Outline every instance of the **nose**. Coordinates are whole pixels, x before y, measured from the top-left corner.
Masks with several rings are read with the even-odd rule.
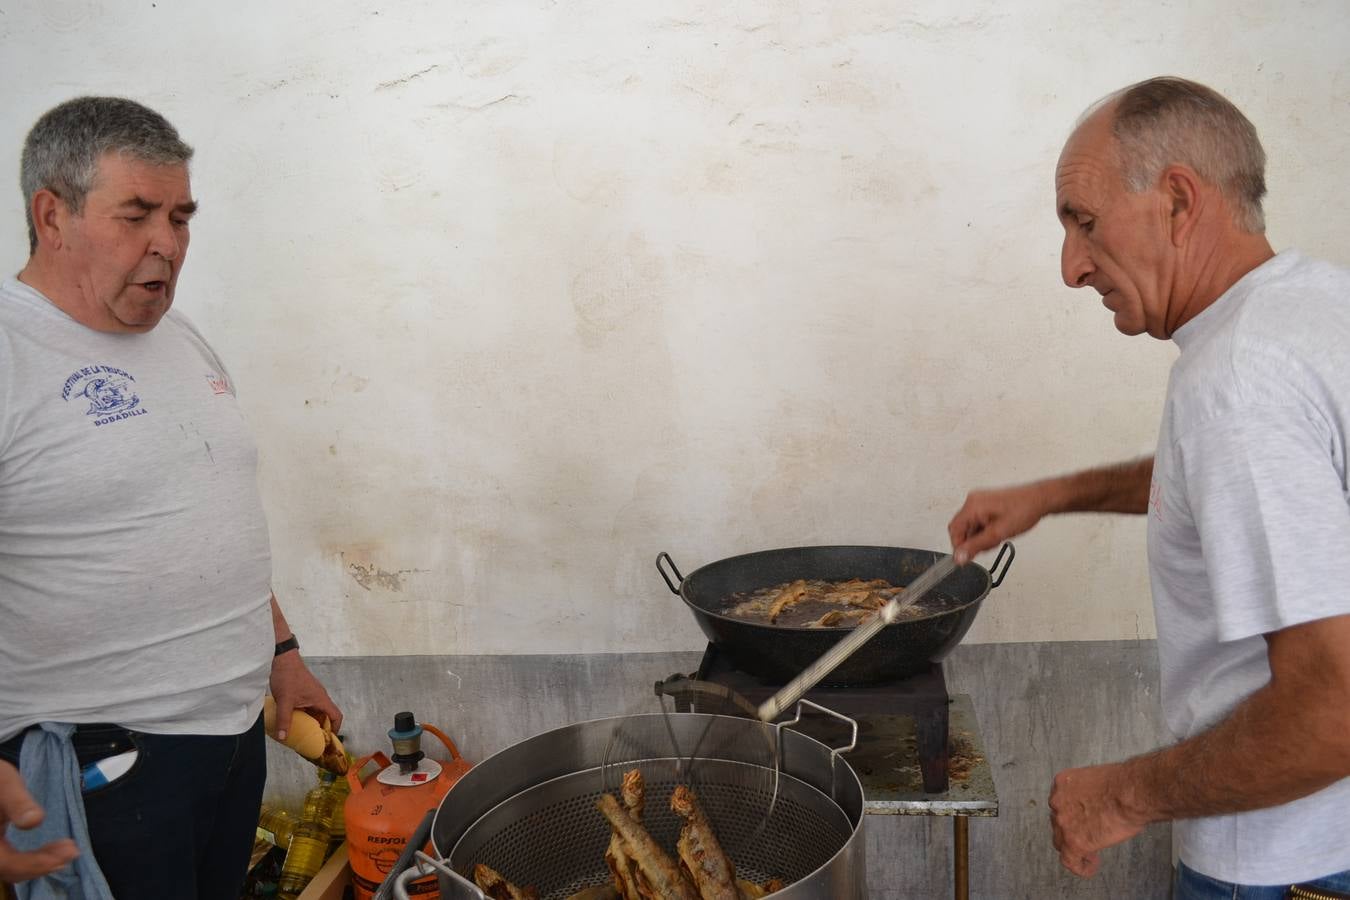
[[[179,228],[168,217],[157,222],[152,233],[148,252],[169,261],[175,260],[181,253],[186,240],[186,234],[179,234]]]
[[[1061,257],[1062,278],[1069,287],[1077,288],[1085,286],[1095,270],[1094,264],[1082,238],[1075,227],[1066,228]]]

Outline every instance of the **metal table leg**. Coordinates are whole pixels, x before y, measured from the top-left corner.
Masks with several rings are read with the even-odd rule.
[[[954,835],[953,852],[954,864],[954,895],[957,900],[968,900],[969,896],[968,824],[969,820],[967,816],[957,815],[953,817]]]

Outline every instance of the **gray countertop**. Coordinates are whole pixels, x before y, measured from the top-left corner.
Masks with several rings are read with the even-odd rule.
[[[999,802],[990,766],[986,758],[969,694],[953,695],[949,715],[949,785],[946,793],[924,794],[915,745],[913,722],[909,717],[877,715],[858,717],[860,729],[859,746],[846,757],[860,777],[864,789],[866,813],[884,815],[998,816]]]

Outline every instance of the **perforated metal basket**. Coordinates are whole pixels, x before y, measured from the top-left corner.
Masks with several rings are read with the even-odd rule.
[[[740,877],[761,882],[776,876],[790,885],[774,897],[863,900],[865,893],[862,790],[858,778],[840,752],[788,728],[738,718],[675,713],[667,721],[660,715],[614,718],[579,724],[538,735],[483,761],[463,777],[442,800],[431,831],[439,861],[426,860],[406,873],[405,883],[433,869],[440,871],[440,895],[447,900],[482,900],[483,894],[466,879],[475,863],[487,864],[521,886],[534,886],[543,900],[561,900],[580,890],[610,880],[603,857],[612,831],[594,804],[602,792],[601,768],[607,743],[617,726],[650,738],[650,746],[663,746],[668,723],[682,744],[711,733],[717,757],[700,760],[697,789],[700,801]],[[644,826],[672,855],[681,822],[669,808],[670,793],[682,778],[676,759],[661,757],[633,761],[648,783]],[[765,737],[760,729],[771,730],[781,758],[776,801],[756,753]],[[736,758],[751,754],[753,763]]]

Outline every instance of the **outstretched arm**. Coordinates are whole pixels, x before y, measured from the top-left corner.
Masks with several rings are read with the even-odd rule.
[[[1070,512],[1110,512],[1142,514],[1147,511],[1154,458],[1148,457],[1114,465],[1005,488],[972,491],[949,524],[949,533],[956,561],[963,564],[979,553],[1031,529],[1046,515]]]

